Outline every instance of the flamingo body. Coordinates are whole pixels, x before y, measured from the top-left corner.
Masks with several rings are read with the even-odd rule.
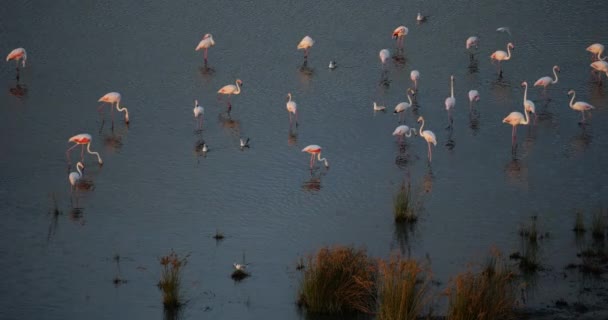
[[[195,51],[198,51],[202,49],[206,49],[205,50],[215,45],[214,39],[213,39],[212,35],[208,33],[207,35],[206,33],[195,49]]]
[[[383,63],[383,66],[390,57],[390,51],[387,49],[381,49],[379,53],[379,57],[381,61],[382,65]]]
[[[527,99],[527,97],[528,83],[525,81],[521,83],[521,86],[525,87],[524,97],[523,100],[523,104],[526,111],[530,112],[535,113],[535,105],[533,101]]]
[[[16,48],[9,53],[6,58],[6,61],[15,60],[17,63],[17,67],[19,64],[19,60],[21,60],[23,68],[24,67],[26,66],[27,54],[25,49],[23,48]]]
[[[386,107],[384,106],[379,105],[375,102],[373,102],[373,110],[376,111],[385,111]]]
[[[400,26],[393,30],[392,37],[395,39],[400,39],[404,37],[409,33],[409,29],[407,27],[403,26]]]
[[[480,95],[478,91],[476,90],[471,90],[468,92],[468,96],[469,98],[470,104],[473,104],[475,102],[480,100]]]
[[[478,48],[479,38],[475,36],[469,36],[471,37],[467,38],[465,45],[467,50],[472,48],[473,47]]]
[[[604,50],[604,45],[603,45],[599,43],[594,43],[586,48],[586,51],[591,52],[594,56],[597,55],[597,60],[603,60],[607,57],[601,57],[602,54]]]
[[[495,51],[490,57],[491,57],[491,60],[500,61],[510,60],[511,56],[511,52],[510,50],[514,48],[514,45],[512,43],[508,43],[507,46],[507,52],[500,50]]]
[[[559,73],[560,69],[556,64],[554,67],[553,65],[553,71],[555,79],[550,78],[552,77],[547,76],[539,78],[534,84],[534,86],[541,86],[545,88],[546,89],[549,85],[558,83],[558,77],[557,73],[558,71]]]
[[[308,36],[303,37],[303,39],[298,43],[297,48],[299,50],[305,50],[305,58],[307,58],[308,54],[308,50],[314,45],[314,41],[311,37],[307,35]]]
[[[400,140],[404,137],[411,137],[412,133],[416,134],[416,132],[415,128],[410,128],[406,125],[401,125],[397,127],[396,128],[391,135],[396,136],[397,136],[401,139]]]
[[[100,165],[104,163],[103,162],[98,152],[91,151],[90,149],[90,145],[92,141],[92,136],[89,134],[85,133],[81,133],[76,135],[69,138],[68,142],[71,142],[75,144],[67,150],[66,153],[69,159],[69,151],[70,151],[77,146],[80,145],[82,146],[81,156],[81,160],[83,158],[84,148],[85,145],[87,145],[87,152],[91,154],[96,155],[98,159],[98,162]]]
[[[417,82],[420,77],[420,74],[418,70],[412,70],[410,73],[410,78],[414,84],[414,89],[417,90]]]
[[[599,60],[601,61],[596,61],[591,64],[590,66],[596,71],[600,72],[604,72],[608,78],[608,62]]]
[[[217,93],[219,94],[226,95],[237,95],[241,93],[240,87],[243,85],[241,80],[237,79],[234,86],[233,84],[226,85],[219,89]]]
[[[580,101],[574,102],[574,100],[576,96],[576,94],[574,90],[570,90],[567,95],[573,95],[569,104],[570,108],[576,111],[580,111],[582,116],[582,121],[580,122],[585,122],[585,119],[584,112],[589,110],[594,109],[594,106],[586,102]]]
[[[73,190],[77,185],[78,181],[79,182],[83,175],[81,169],[84,169],[84,166],[82,162],[78,162],[76,166],[77,172],[71,172],[68,177],[68,179],[72,187]]]

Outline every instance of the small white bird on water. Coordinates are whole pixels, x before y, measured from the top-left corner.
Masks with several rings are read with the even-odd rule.
[[[511,33],[509,27],[500,27],[496,29],[497,32],[501,32],[508,33],[510,37],[511,35]]]
[[[337,68],[337,64],[336,62],[332,60],[332,61],[329,62],[328,68],[332,70],[336,68]]]
[[[419,12],[418,12],[416,20],[417,20],[417,23],[421,23],[427,20],[426,16],[424,16]]]
[[[202,152],[204,153],[208,152],[208,148],[205,142],[203,145]]]
[[[235,270],[242,271],[244,272],[246,269],[248,265],[249,264],[245,264],[233,263],[233,267],[234,265]]]
[[[384,106],[379,105],[375,102],[373,102],[373,110],[376,111],[385,111],[386,107]]]
[[[249,140],[251,139],[247,138],[245,140],[242,138],[240,138],[240,147],[242,151],[245,148],[249,148]]]

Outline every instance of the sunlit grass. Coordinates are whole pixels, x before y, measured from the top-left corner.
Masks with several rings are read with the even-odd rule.
[[[373,262],[368,257],[364,249],[355,249],[350,247],[338,246],[333,248],[325,247],[319,250],[315,256],[309,256],[299,293],[298,305],[305,307],[308,312],[316,313],[335,314],[354,312],[371,313],[374,307],[375,275]]]
[[[380,260],[378,270],[378,302],[377,319],[382,320],[391,320],[395,319],[414,320],[418,318],[423,312],[429,303],[431,299],[429,295],[430,287],[430,271],[415,260],[409,259],[402,259],[399,255],[391,258],[388,262]]]
[[[516,289],[514,285],[514,274],[509,268],[500,254],[495,251],[489,258],[484,268],[479,272],[469,271],[457,275],[451,282],[447,290],[447,294],[449,298],[448,305],[447,320],[479,320],[512,319],[516,305]]]
[[[175,309],[180,307],[183,303],[181,296],[181,279],[183,268],[187,263],[188,254],[181,259],[173,250],[171,253],[160,258],[161,270],[161,277],[158,286],[162,293],[163,297],[163,304],[166,309]]]

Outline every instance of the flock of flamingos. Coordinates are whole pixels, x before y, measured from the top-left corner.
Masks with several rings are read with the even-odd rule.
[[[88,153],[96,156],[98,163],[102,165],[103,161],[99,153],[91,150],[92,135],[85,133],[80,133],[68,139],[75,144],[66,150],[66,157],[70,162],[70,151],[81,145],[81,160],[76,165],[76,172],[70,172],[68,178],[73,192],[83,176],[85,146]],[[526,125],[530,122],[529,113],[536,113],[534,102],[527,99],[528,83],[524,81],[521,85],[525,88],[523,100],[524,113],[513,111],[501,121],[512,126],[512,148],[516,148],[516,133],[518,125]],[[419,129],[410,128],[406,125],[400,125],[394,130],[393,135],[398,137],[400,142],[405,137],[420,135],[427,143],[429,164],[432,159],[432,153],[431,144],[437,145],[435,134],[429,130],[423,130],[425,123],[424,119],[421,115],[417,121],[420,125]],[[604,61],[607,57],[603,56],[604,46],[596,42],[585,49],[592,53],[592,72],[598,72],[598,78],[600,82],[602,71],[608,78],[608,62]],[[412,98],[416,96],[420,72],[414,69],[409,75],[413,83],[413,88],[409,88],[406,93],[409,102],[402,102],[397,104],[394,109],[394,113],[399,115],[399,123],[404,112],[413,105]],[[112,111],[112,122],[114,108],[119,112],[124,112],[124,122],[129,124],[129,112],[127,108],[120,106],[121,94],[117,92],[110,92],[99,98],[98,102],[102,102],[98,111],[107,103]],[[231,112],[230,96],[241,94],[242,81],[238,78],[234,84],[228,84],[218,90],[218,96],[226,96],[227,112]],[[491,60],[498,63],[499,78],[502,76],[502,63],[511,59],[514,46],[511,42],[506,47],[507,51],[497,50],[489,56]],[[323,161],[326,168],[330,166],[326,158],[321,158],[322,146],[312,144],[301,150],[310,154],[310,168],[313,169],[316,161]],[[585,123],[585,112],[595,108],[591,104],[581,101],[574,102],[576,94],[574,90],[570,90],[567,95],[572,96],[569,105],[573,110],[581,112],[581,124]],[[286,107],[289,117],[290,126],[298,126],[298,114],[297,105],[290,92],[288,93]],[[9,53],[6,60],[14,60],[17,64],[17,73],[20,66],[26,67],[27,55],[25,48],[16,48]],[[457,101],[454,95],[454,75],[450,78],[451,88],[451,95],[445,99],[445,107],[448,114],[448,127],[452,125],[452,112]],[[207,66],[209,48],[214,46],[215,42],[211,34],[205,34],[195,50],[204,50],[204,62]],[[553,77],[548,76],[542,77],[533,84],[545,88],[558,82],[559,66],[553,66]],[[409,30],[406,26],[399,26],[392,33],[392,37],[396,40],[397,50],[403,50],[403,44]],[[307,63],[309,51],[314,46],[314,40],[309,36],[305,36],[297,46],[297,50],[304,50],[304,63]],[[479,37],[471,36],[465,42],[466,49],[473,55],[473,51],[478,49]],[[195,99],[194,116],[198,121],[198,128],[202,127],[204,110]],[[389,49],[381,49],[379,55],[383,70],[391,55]],[[471,89],[468,94],[470,106],[480,99],[479,92]],[[373,103],[373,111],[385,111],[386,107]],[[500,27],[497,31],[511,33],[507,27]],[[334,69],[338,64],[334,61],[330,61],[329,69]],[[426,18],[418,13],[417,22],[423,22]],[[241,140],[241,148],[248,147],[248,141]],[[202,152],[208,152],[207,144],[202,147]]]

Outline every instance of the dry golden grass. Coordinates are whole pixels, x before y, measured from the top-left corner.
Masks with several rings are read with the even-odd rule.
[[[349,247],[337,246],[332,248],[326,247],[319,250],[315,256],[309,256],[307,265],[305,269],[299,295],[298,304],[306,308],[308,312],[316,313],[335,314],[354,312],[371,313],[374,307],[375,277],[374,265],[367,255],[365,249],[356,249]]]
[[[380,260],[378,266],[378,304],[377,319],[382,320],[415,320],[422,314],[427,306],[432,301],[429,294],[430,286],[430,271],[414,259],[403,259],[399,256],[394,256],[387,262]]]
[[[166,309],[175,309],[180,307],[183,303],[181,296],[181,275],[182,269],[187,263],[188,255],[180,259],[178,255],[173,250],[171,253],[160,258],[161,270],[161,279],[157,284],[163,295],[163,304]]]

